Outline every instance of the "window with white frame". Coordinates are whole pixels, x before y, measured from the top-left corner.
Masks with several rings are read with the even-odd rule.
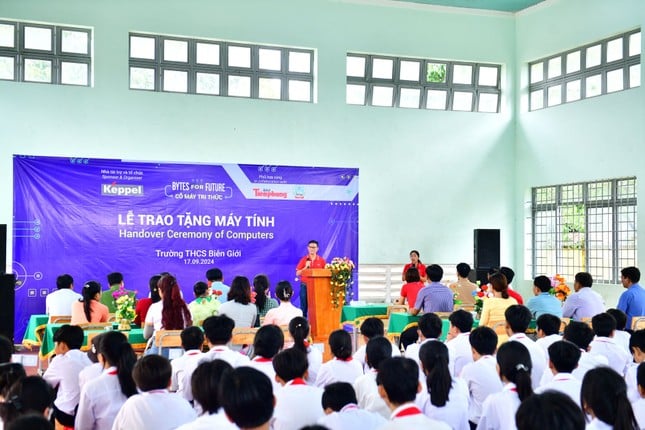
[[[129,68],[129,89],[252,98],[310,102],[314,102],[314,51],[310,49],[248,44],[222,41],[136,33],[130,33]]]
[[[88,28],[18,21],[0,20],[0,80],[86,86],[91,86],[92,62],[92,30]]]
[[[597,283],[620,283],[620,269],[629,266],[635,266],[637,261],[637,244],[636,231],[637,210],[636,179],[635,177],[532,188],[532,276],[560,274],[571,281],[577,272],[589,272]]]
[[[641,31],[638,29],[570,50],[529,63],[529,83],[530,103],[529,107],[531,111],[637,87],[641,86]]]
[[[352,53],[348,53],[346,59],[346,104],[423,109],[499,113],[501,93],[501,65],[387,56]]]

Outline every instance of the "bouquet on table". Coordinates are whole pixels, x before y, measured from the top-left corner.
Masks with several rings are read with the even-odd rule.
[[[570,289],[566,283],[564,277],[558,274],[557,274],[551,278],[551,283],[552,287],[549,293],[554,296],[561,301],[564,302],[571,293]]]
[[[479,280],[477,282],[477,289],[472,292],[475,300],[474,309],[477,315],[478,320],[480,318],[483,307],[484,300],[492,295],[488,284],[481,285]]]
[[[331,290],[330,294],[332,307],[337,308],[353,298],[353,294],[352,286],[353,282],[353,271],[355,267],[353,261],[346,257],[336,257],[324,267],[331,271]]]
[[[131,321],[133,321],[135,317],[135,300],[133,295],[132,295],[122,287],[112,293],[116,307],[115,316],[119,323],[119,330],[129,330]]]

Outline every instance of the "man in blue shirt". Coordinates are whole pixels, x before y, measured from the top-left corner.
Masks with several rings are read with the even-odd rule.
[[[547,277],[542,275],[535,278],[534,281],[533,292],[535,296],[529,299],[526,306],[527,306],[535,319],[539,318],[542,314],[551,314],[561,318],[562,316],[562,306],[560,301],[554,296],[549,293],[552,287],[551,280]]]
[[[419,291],[414,306],[410,311],[411,315],[417,315],[421,310],[425,313],[434,312],[452,312],[454,308],[454,293],[446,286],[440,283],[443,276],[443,269],[438,265],[434,264],[426,267],[426,274],[431,282]]]
[[[638,268],[632,266],[621,269],[621,283],[627,290],[622,293],[618,302],[617,309],[623,311],[627,316],[627,321],[626,328],[631,328],[632,322],[632,318],[636,316],[645,316],[645,290],[638,283],[640,279],[640,272]]]
[[[583,318],[591,318],[596,315],[605,311],[604,301],[601,295],[591,289],[593,282],[592,275],[587,272],[580,272],[575,275],[574,286],[575,293],[571,294],[563,304],[562,313],[563,317],[579,321]]]
[[[211,294],[216,296],[216,297],[220,303],[224,303],[228,301],[228,294],[230,287],[222,282],[224,279],[222,271],[218,268],[212,268],[206,271],[207,284],[211,290]]]

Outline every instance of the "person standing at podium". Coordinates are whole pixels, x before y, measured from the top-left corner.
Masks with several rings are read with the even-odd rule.
[[[319,245],[316,240],[309,240],[307,248],[308,254],[301,258],[296,268],[296,276],[300,278],[300,291],[299,295],[300,301],[300,307],[303,311],[303,315],[306,319],[308,310],[307,303],[307,288],[306,284],[309,280],[309,277],[302,275],[302,271],[310,269],[316,269],[325,268],[326,262],[324,258],[318,255]]]

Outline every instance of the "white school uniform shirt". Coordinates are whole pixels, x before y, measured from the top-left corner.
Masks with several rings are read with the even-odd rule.
[[[427,338],[420,342],[411,344],[406,348],[404,355],[407,358],[414,360],[417,364],[419,368],[419,380],[425,389],[426,378],[423,373],[422,366],[420,361],[419,354],[420,348],[424,343],[432,341],[440,341],[435,338]]]
[[[163,301],[159,301],[151,304],[145,318],[145,323],[152,323],[154,331],[161,330],[162,328],[162,319]]]
[[[221,407],[217,413],[200,415],[196,420],[178,427],[177,430],[211,430],[215,429],[220,430],[238,430],[239,428],[229,420],[224,411]]]
[[[443,406],[436,406],[431,403],[431,397],[427,390],[423,391],[417,395],[417,400],[414,402],[418,405],[425,415],[433,419],[444,422],[450,426],[454,430],[469,430],[468,415],[464,412],[468,410],[469,404],[469,397],[468,388],[465,382],[459,378],[454,378],[447,403]]]
[[[632,356],[625,351],[624,351],[622,347],[616,344],[613,338],[596,336],[596,337],[590,344],[590,348],[592,353],[601,355],[606,357],[610,367],[622,376],[624,376],[628,367],[633,360]]]
[[[518,395],[516,391],[516,386],[512,383],[507,383],[503,388],[501,392],[490,395],[484,402],[482,409],[482,414],[479,422],[477,426],[477,430],[516,430],[515,415],[521,403]]]
[[[627,370],[625,375],[625,379],[627,387],[627,395],[630,402],[633,403],[640,399],[640,394],[638,390],[637,377],[637,371],[639,364],[631,363]]]
[[[198,349],[190,350],[184,352],[181,356],[171,360],[171,364],[172,370],[170,391],[181,393],[184,391],[184,380],[183,375],[187,364],[191,359],[196,359],[204,354]]]
[[[300,377],[286,383],[278,392],[274,393],[276,404],[274,411],[272,425],[272,430],[298,430],[305,426],[312,425],[316,423],[324,414],[321,401],[323,392],[323,388],[307,385]]]
[[[55,356],[42,377],[54,388],[58,387],[56,398],[54,403],[58,409],[67,414],[74,415],[74,411],[79,402],[80,397],[79,378],[79,374],[83,369],[91,364],[91,362],[86,354],[76,349],[67,351],[65,354]]]
[[[361,345],[356,351],[352,357],[359,362],[363,367],[364,374],[368,372],[370,368],[366,361],[366,345]],[[392,344],[392,357],[397,357],[401,356],[401,352],[396,345]]]
[[[378,414],[361,409],[355,404],[350,403],[345,406],[339,411],[323,416],[318,420],[318,424],[324,426],[330,430],[345,430],[376,429],[388,422],[385,418]]]
[[[283,386],[275,380],[276,373],[273,367],[272,359],[268,359],[263,357],[258,356],[251,360],[248,366],[256,369],[268,376],[272,383],[274,393]]]
[[[334,382],[345,382],[353,384],[357,378],[363,375],[363,369],[359,362],[350,357],[348,360],[342,360],[335,358],[325,363],[321,366],[317,376],[315,385],[322,388]]]
[[[424,415],[420,409],[415,404],[410,402],[402,405],[393,410],[389,421],[378,430],[401,430],[422,429],[445,430],[451,430],[450,426],[447,424],[430,418]]]
[[[549,356],[548,351],[549,346],[550,346],[554,343],[562,340],[562,336],[558,334],[553,334],[537,339],[535,342],[535,344],[541,347],[547,360],[548,360]]]
[[[362,409],[379,414],[381,416],[386,420],[390,418],[391,412],[385,401],[380,395],[378,391],[378,387],[376,381],[377,371],[371,368],[368,372],[356,379],[353,385],[357,398],[358,404]]]
[[[547,366],[547,359],[542,349],[536,343],[523,333],[516,333],[509,337],[508,341],[516,341],[521,343],[526,346],[530,354],[532,365],[531,375],[532,381],[532,386],[534,390],[540,385],[541,378]]]
[[[466,365],[462,370],[461,377],[467,385],[470,399],[468,411],[468,420],[476,424],[479,422],[482,412],[482,406],[487,397],[492,394],[502,392],[503,386],[496,368],[497,363],[495,357],[491,355],[484,355],[474,362]]]
[[[79,392],[87,382],[95,379],[99,377],[102,373],[104,369],[102,363],[93,363],[88,366],[82,369],[78,376]]]
[[[645,398],[639,398],[638,400],[632,403],[632,408],[638,424],[640,430],[645,430]]]
[[[75,420],[75,430],[110,430],[119,411],[127,399],[121,390],[116,367],[109,367],[97,378],[87,382],[81,391],[79,406]]]
[[[585,429],[588,430],[613,430],[613,426],[606,423],[602,421],[597,418],[594,418],[586,425]]]
[[[179,426],[194,421],[197,417],[196,412],[186,400],[176,393],[170,393],[167,389],[161,390],[152,390],[131,396],[124,404],[117,415],[111,430],[129,430],[140,429],[173,430]]]
[[[577,379],[581,381],[583,380],[586,373],[591,369],[602,366],[608,366],[608,362],[607,358],[601,355],[590,353],[580,349],[581,355],[577,368],[573,370],[572,375]],[[540,382],[540,386],[545,385],[552,381],[554,376],[550,369],[546,368]]]
[[[458,334],[456,337],[446,342],[449,354],[449,368],[452,376],[455,377],[460,375],[463,368],[466,365],[473,362],[471,346],[469,340],[470,332]]]
[[[71,309],[74,302],[83,298],[79,293],[74,292],[71,288],[62,288],[64,289],[59,289],[51,293],[46,296],[46,314],[56,316],[71,316]]]
[[[567,395],[577,404],[581,407],[580,400],[582,382],[570,373],[557,373],[549,383],[542,385],[537,389],[536,388],[535,393],[540,394],[546,391],[551,390],[557,391]]]
[[[628,332],[621,330],[615,330],[613,339],[616,344],[617,345],[623,348],[624,351],[631,355],[631,352],[629,347],[629,343],[631,336]]]
[[[313,385],[315,384],[318,373],[322,365],[323,358],[323,354],[317,347],[309,346],[307,350],[308,368],[308,374],[306,380],[307,384]]]

